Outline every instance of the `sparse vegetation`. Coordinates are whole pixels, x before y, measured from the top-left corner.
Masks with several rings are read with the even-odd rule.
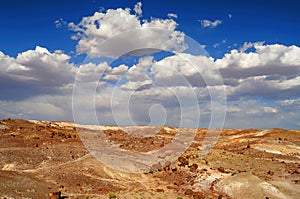
[[[118,197],[113,193],[109,193],[108,196],[109,199],[113,199]]]

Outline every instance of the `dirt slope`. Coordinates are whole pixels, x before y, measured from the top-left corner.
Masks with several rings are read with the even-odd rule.
[[[75,198],[113,198],[114,194],[118,198],[244,198],[300,198],[300,130],[271,129],[267,130],[250,129],[246,130],[230,129],[223,131],[212,151],[204,158],[199,156],[202,143],[207,133],[207,129],[198,129],[193,142],[187,151],[176,161],[162,167],[158,166],[153,168],[150,173],[128,173],[113,169],[102,164],[92,156],[84,146],[76,130],[75,124],[64,122],[28,121],[16,119],[18,120],[0,120],[0,198],[48,198],[47,193],[61,191],[64,197]],[[122,129],[118,127],[103,127],[105,135],[110,141],[124,150],[129,150],[138,153],[148,152],[168,145],[174,137],[178,129],[167,127],[128,127]],[[144,137],[127,134],[126,131],[149,134]],[[150,135],[153,130],[159,131],[157,135]],[[79,127],[90,129],[87,125]]]

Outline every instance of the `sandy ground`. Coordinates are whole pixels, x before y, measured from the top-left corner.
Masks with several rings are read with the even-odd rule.
[[[78,130],[91,133],[102,130],[104,136],[113,144],[124,150],[140,154],[145,154],[169,145],[179,132],[184,131],[188,133],[189,129],[179,129],[168,127],[106,127],[77,125],[68,122],[27,121],[26,120],[0,120],[0,198],[33,198],[39,199],[48,198],[48,193],[61,191],[63,198],[114,198],[168,198],[245,198],[300,198],[300,130],[271,129],[267,130],[251,129],[246,130],[234,129],[223,130],[216,144],[206,157],[201,157],[202,144],[207,134],[207,129],[198,129],[191,145],[179,158],[164,165],[154,165],[151,170],[144,173],[131,173],[120,171],[105,165],[92,156],[81,141]]]

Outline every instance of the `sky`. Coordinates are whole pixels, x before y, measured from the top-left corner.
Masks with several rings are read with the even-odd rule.
[[[191,127],[218,128],[276,128],[299,129],[300,125],[300,24],[300,3],[295,0],[249,1],[227,0],[197,1],[135,0],[124,1],[94,0],[47,0],[41,1],[35,0],[21,1],[14,0],[0,3],[0,89],[0,119],[13,118],[74,121],[80,123],[97,123],[103,125],[161,125]]]

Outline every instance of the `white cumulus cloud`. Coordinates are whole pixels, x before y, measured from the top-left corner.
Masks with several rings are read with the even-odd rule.
[[[168,16],[168,17],[173,18],[178,18],[177,14],[173,13],[169,13]]]
[[[75,99],[78,103],[77,111],[81,113],[81,118],[88,123],[91,116],[91,111],[95,111],[101,123],[114,125],[116,121],[120,121],[124,125],[132,124],[132,119],[138,124],[146,124],[153,122],[160,125],[157,120],[151,122],[151,116],[162,119],[167,114],[166,125],[177,125],[182,121],[189,127],[194,126],[197,114],[201,113],[200,126],[208,127],[213,110],[219,113],[216,117],[221,119],[225,101],[222,105],[223,92],[226,92],[227,114],[225,128],[248,128],[252,127],[265,128],[281,127],[286,128],[297,128],[300,116],[300,48],[294,45],[288,46],[280,44],[266,44],[262,42],[247,42],[239,49],[234,49],[219,59],[207,56],[203,56],[180,52],[158,59],[150,53],[162,50],[179,49],[185,46],[183,33],[176,30],[177,24],[172,18],[177,18],[169,14],[169,19],[153,18],[149,21],[140,19],[142,12],[141,8],[142,4],[137,3],[132,14],[129,8],[123,9],[119,8],[96,12],[91,16],[84,17],[78,24],[70,23],[69,25],[75,32],[78,40],[77,49],[78,53],[87,53],[90,57],[106,56],[115,58],[125,52],[137,57],[133,65],[122,63],[113,67],[108,62],[75,64],[71,62],[71,57],[60,50],[51,52],[47,49],[38,46],[34,49],[19,53],[17,57],[11,57],[0,52],[0,86],[1,90],[0,101],[1,110],[0,117],[20,117],[29,119],[72,120],[72,103],[74,99],[72,95],[73,88],[80,88],[80,95]],[[220,20],[211,21],[202,19],[203,27],[215,27],[221,24]],[[211,103],[212,95],[219,101]],[[88,104],[97,110],[87,108]],[[180,109],[183,104],[184,112]],[[225,39],[221,43],[226,43]]]
[[[143,3],[139,2],[134,6],[134,10],[136,14],[141,15],[142,13],[142,4]]]
[[[214,28],[220,25],[221,23],[222,25],[222,21],[220,20],[210,21],[212,20],[203,19],[205,20],[199,20],[200,23],[201,21],[201,26],[205,28]]]
[[[163,19],[153,18],[149,21],[145,20],[141,20],[138,16],[131,14],[130,8],[123,9],[120,8],[116,9],[110,9],[105,12],[96,12],[91,16],[83,17],[79,24],[69,23],[69,27],[77,33],[72,38],[79,40],[77,46],[77,51],[80,53],[86,53],[90,56],[94,57],[98,56],[117,57],[126,53],[143,48],[149,48],[147,49],[155,48],[161,50],[180,50],[184,48],[184,34],[181,32],[176,30],[178,24],[172,19]],[[135,8],[137,13],[142,13],[141,8],[141,4],[138,3]]]
[[[51,53],[45,48],[37,46],[34,50],[30,50],[17,54],[19,55],[15,58],[10,57],[0,52],[0,87],[2,92],[1,99],[20,99],[43,93],[63,92],[70,91],[77,69],[74,64],[69,62],[70,57],[62,52],[58,52]]]

